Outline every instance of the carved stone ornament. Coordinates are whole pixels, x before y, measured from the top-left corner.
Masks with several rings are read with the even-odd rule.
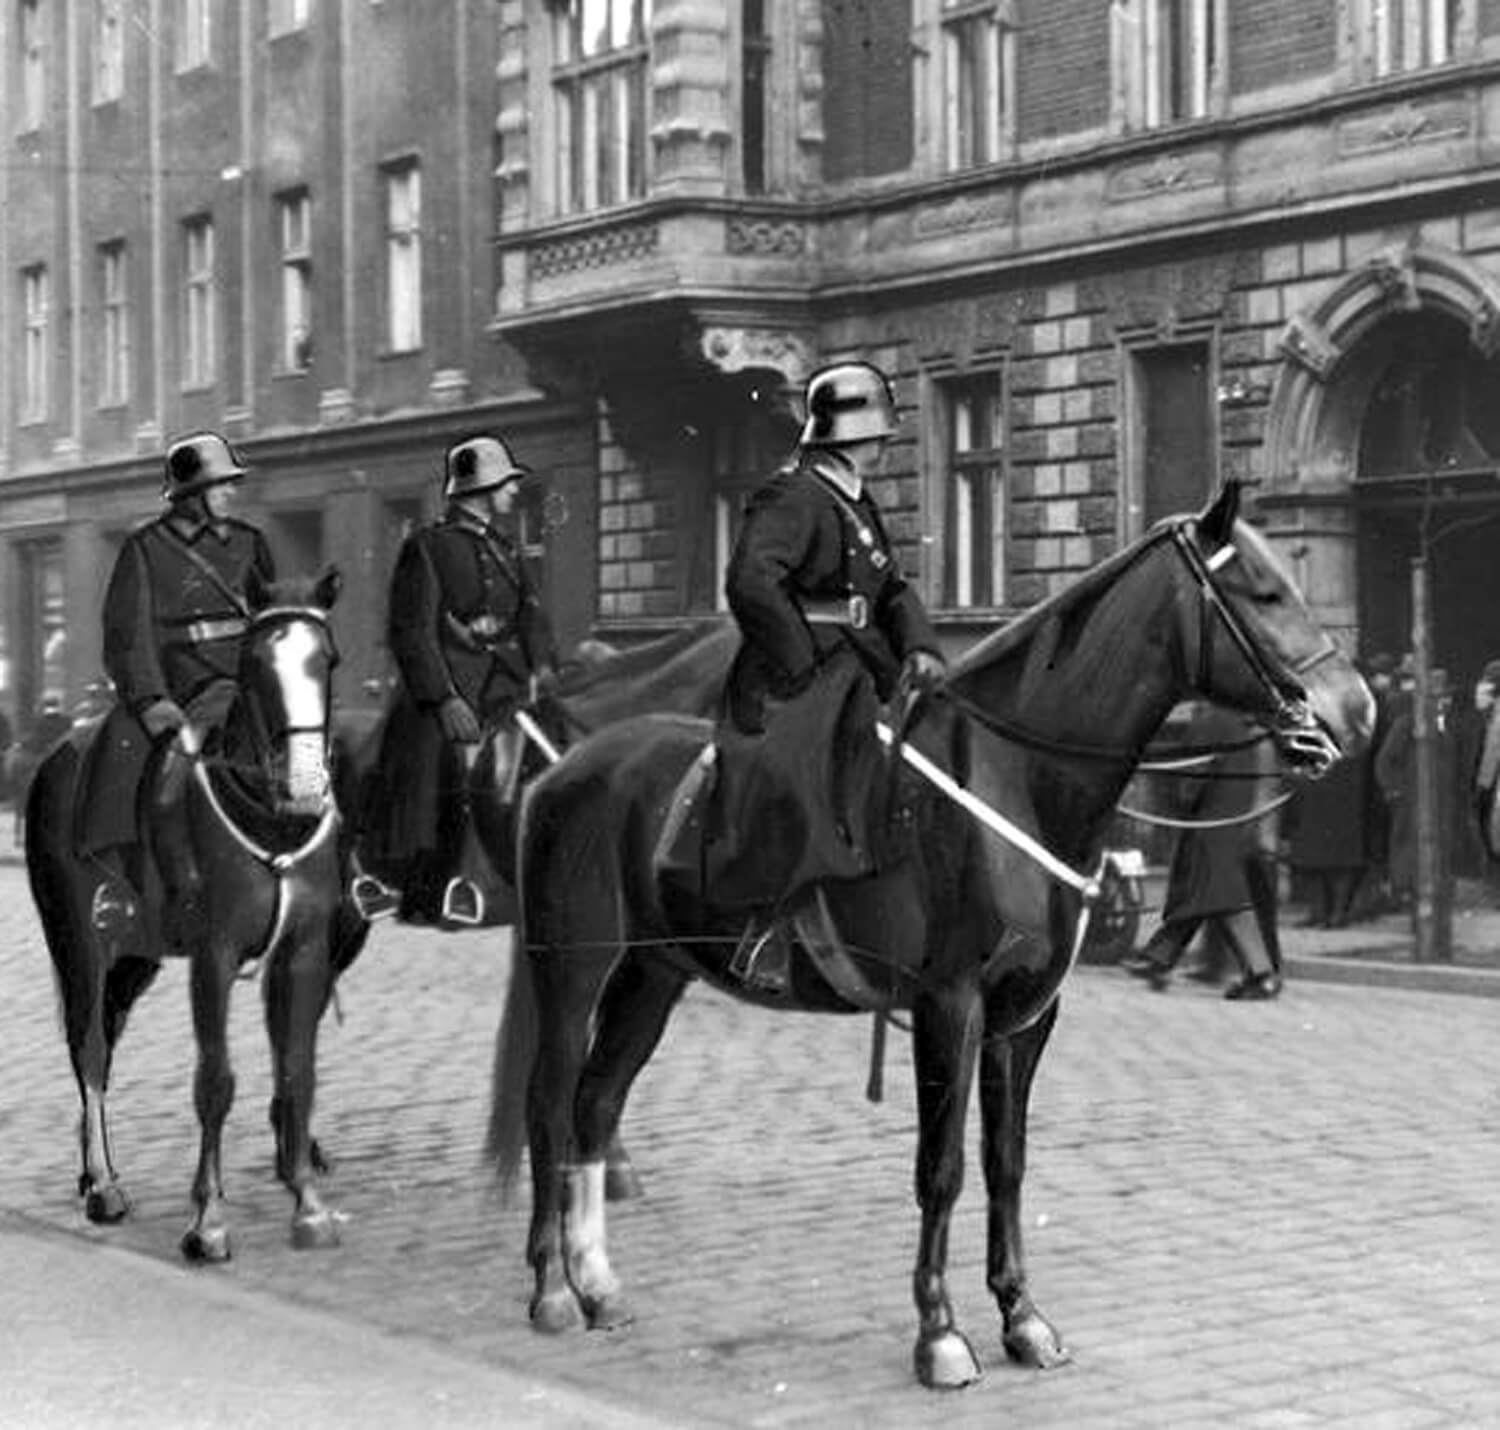
[[[793,220],[759,219],[737,215],[729,218],[726,224],[726,251],[730,254],[791,258],[800,257],[806,250],[806,232],[803,223]]]
[[[720,326],[705,327],[700,336],[699,348],[703,358],[724,373],[736,373],[752,369],[767,369],[780,373],[790,384],[801,385],[813,369],[813,352],[811,344],[798,334],[782,330]]]
[[[1423,304],[1418,288],[1414,259],[1409,249],[1391,250],[1387,249],[1375,254],[1370,258],[1368,266],[1382,292],[1387,305],[1405,311],[1418,311]]]
[[[528,268],[531,279],[548,279],[576,271],[626,262],[655,253],[659,242],[659,228],[654,220],[618,225],[536,243],[528,252]]]
[[[1470,340],[1486,359],[1493,359],[1500,354],[1500,311],[1487,296],[1479,300],[1471,316],[1470,325]]]
[[[1280,345],[1282,352],[1290,359],[1298,363],[1319,380],[1325,379],[1340,355],[1339,350],[1324,328],[1311,318],[1299,314],[1291,319],[1282,337]]]

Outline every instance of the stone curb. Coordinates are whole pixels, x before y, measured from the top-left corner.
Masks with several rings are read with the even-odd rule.
[[[1418,964],[1391,961],[1354,951],[1339,957],[1304,954],[1284,955],[1284,964],[1289,980],[1302,980],[1414,991],[1466,994],[1471,996],[1500,997],[1500,969],[1444,964]]]

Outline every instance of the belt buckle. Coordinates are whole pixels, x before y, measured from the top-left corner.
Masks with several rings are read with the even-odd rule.
[[[856,593],[849,596],[847,601],[848,615],[848,623],[852,629],[862,630],[868,627],[870,615],[868,598],[862,594]]]

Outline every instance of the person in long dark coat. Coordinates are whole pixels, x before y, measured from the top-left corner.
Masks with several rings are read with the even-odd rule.
[[[725,577],[727,599],[743,638],[728,677],[718,740],[721,791],[719,840],[713,848],[710,898],[721,908],[741,907],[768,929],[813,883],[868,874],[876,865],[873,792],[883,763],[874,730],[877,702],[889,698],[902,680],[915,691],[939,682],[946,667],[923,601],[901,571],[868,481],[878,472],[887,440],[898,429],[893,398],[885,376],[867,363],[847,362],[814,373],[807,386],[807,418],[793,459],[753,496]]]
[[[203,732],[220,725],[237,691],[240,648],[247,625],[246,585],[252,573],[269,584],[275,573],[270,551],[259,529],[228,515],[231,493],[247,472],[222,435],[206,432],[181,438],[169,447],[165,461],[165,513],[129,534],[115,563],[106,592],[103,620],[103,664],[115,690],[115,703],[89,745],[82,772],[77,846],[127,887],[105,887],[106,896],[129,905],[140,886],[143,856],[137,829],[137,795],[153,746],[173,737],[189,719]],[[194,891],[186,886],[172,903],[175,915],[186,918]]]
[[[482,889],[458,869],[469,824],[468,765],[481,740],[531,697],[533,680],[555,679],[556,656],[550,625],[510,532],[518,483],[529,475],[500,439],[483,435],[458,444],[445,454],[445,515],[408,536],[398,556],[390,589],[388,640],[401,680],[384,732],[363,819],[375,866],[402,888],[401,918],[411,922],[478,921],[483,909]]]
[[[1299,784],[1289,812],[1288,862],[1304,887],[1306,898],[1305,927],[1339,928],[1351,921],[1355,900],[1370,863],[1369,811],[1371,775],[1370,763],[1363,755],[1337,762],[1323,778]]]
[[[1391,721],[1374,757],[1374,776],[1390,811],[1389,880],[1393,900],[1399,907],[1409,907],[1415,895],[1417,830],[1416,789],[1415,692],[1408,675],[1393,706]],[[1433,733],[1436,750],[1436,814],[1438,879],[1452,881],[1452,837],[1456,759],[1448,710],[1449,696],[1446,672],[1435,668],[1432,673],[1433,703]]]
[[[1160,926],[1140,953],[1125,962],[1126,969],[1163,990],[1195,935],[1204,929],[1224,943],[1240,968],[1240,975],[1225,991],[1229,999],[1264,1000],[1277,997],[1282,989],[1276,903],[1276,874],[1262,822],[1243,818],[1267,803],[1275,771],[1273,751],[1250,721],[1236,713],[1205,704],[1198,709],[1186,732],[1190,743],[1227,747],[1211,765],[1190,774],[1181,810],[1184,819],[1220,827],[1182,829],[1172,858]]]

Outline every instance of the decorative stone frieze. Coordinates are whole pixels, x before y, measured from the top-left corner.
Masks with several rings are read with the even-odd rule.
[[[992,230],[1012,226],[1016,223],[1017,196],[1015,189],[1007,189],[985,194],[961,194],[947,200],[922,205],[916,213],[913,222],[913,231],[920,236],[954,233],[981,227]]]
[[[527,251],[528,275],[534,280],[550,279],[581,270],[609,266],[643,257],[656,252],[660,238],[659,227],[655,221],[640,221],[600,228],[536,243]]]
[[[1384,110],[1354,115],[1337,124],[1337,153],[1342,157],[1353,157],[1462,137],[1472,133],[1474,126],[1474,102],[1470,95],[1462,95],[1426,100],[1409,100]]]
[[[726,221],[725,249],[728,254],[737,255],[795,258],[803,255],[807,249],[806,227],[801,221],[751,217],[747,215],[732,215]]]
[[[1120,202],[1220,185],[1224,180],[1224,155],[1218,147],[1161,154],[1143,162],[1121,164],[1111,171],[1106,182],[1106,194],[1109,201]]]

